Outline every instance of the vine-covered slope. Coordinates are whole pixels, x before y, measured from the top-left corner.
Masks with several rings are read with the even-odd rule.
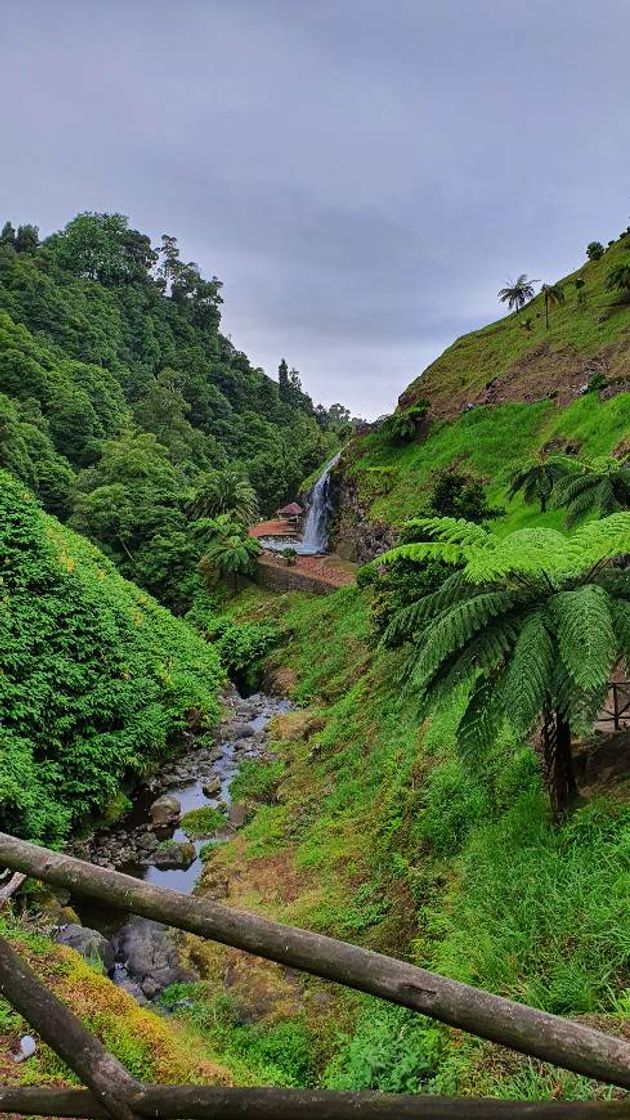
[[[110,809],[128,780],[151,769],[172,747],[183,730],[193,721],[200,731],[216,719],[218,687],[224,678],[214,649],[144,592],[121,577],[112,564],[94,546],[44,513],[23,484],[0,470],[0,815],[0,829],[51,844],[61,840],[88,815]]]

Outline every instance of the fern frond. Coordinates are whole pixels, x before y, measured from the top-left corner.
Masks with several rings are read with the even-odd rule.
[[[630,551],[630,512],[619,512],[599,521],[588,522],[565,539],[565,569],[568,574],[573,573],[577,575],[608,559],[614,559]]]
[[[626,667],[630,668],[630,602],[622,599],[616,599],[611,604],[611,611],[613,622],[613,626],[617,644],[617,652],[625,661]]]
[[[471,550],[464,546],[434,541],[399,545],[379,556],[378,563],[388,565],[400,559],[405,559],[420,563],[428,558],[432,558],[440,560],[447,564],[455,566],[460,564],[468,559]]]
[[[512,575],[531,576],[539,576],[543,573],[554,574],[561,573],[565,567],[564,556],[566,545],[566,536],[555,530],[544,528],[516,530],[503,539],[496,538],[495,547],[491,549],[475,550],[464,570],[467,578],[476,583],[489,583]]]
[[[551,689],[554,665],[554,644],[545,623],[545,611],[536,609],[526,617],[514,646],[512,654],[500,682],[499,691],[502,705],[508,719],[516,731],[524,735],[530,731],[544,705],[545,700]]]
[[[491,746],[496,736],[504,717],[502,709],[496,698],[496,684],[493,678],[480,676],[472,690],[465,710],[457,728],[457,744],[463,758],[467,759],[484,752]]]
[[[549,603],[551,616],[555,624],[558,644],[562,661],[570,678],[578,690],[596,690],[606,684],[615,658],[616,644],[611,615],[609,597],[603,588],[594,584],[588,584],[571,591],[561,592],[553,596]]]
[[[412,638],[427,620],[436,618],[438,614],[451,607],[457,602],[475,595],[479,592],[465,582],[462,572],[457,571],[447,578],[438,590],[423,596],[414,602],[398,611],[387,627],[380,642],[385,646],[406,638]]]
[[[482,593],[453,607],[446,615],[428,629],[426,640],[415,667],[414,674],[414,682],[420,689],[426,689],[433,677],[454,652],[465,648],[475,634],[486,626],[492,619],[509,611],[523,600],[522,593],[507,591],[492,591]]]

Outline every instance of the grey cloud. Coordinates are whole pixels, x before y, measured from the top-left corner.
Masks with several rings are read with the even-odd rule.
[[[546,0],[439,0],[318,0],[185,0],[176,5],[160,0],[56,0],[4,0],[0,68],[3,158],[0,213],[55,229],[80,209],[120,209],[157,238],[165,230],[179,236],[184,254],[225,280],[225,329],[252,358],[273,372],[281,355],[300,368],[310,391],[319,400],[343,399],[357,412],[373,415],[390,408],[401,389],[453,338],[497,315],[496,290],[519,271],[550,279],[576,266],[586,240],[614,236],[628,221],[630,162],[628,136],[630,7],[625,0],[563,0],[551,7]]]

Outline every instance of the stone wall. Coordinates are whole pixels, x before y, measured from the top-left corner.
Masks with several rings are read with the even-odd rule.
[[[328,594],[338,590],[338,587],[324,579],[299,571],[291,566],[278,564],[271,560],[260,557],[257,562],[256,581],[264,588],[275,591],[293,591],[297,590],[321,594]]]

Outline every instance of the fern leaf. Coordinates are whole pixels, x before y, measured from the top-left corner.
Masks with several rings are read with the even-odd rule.
[[[475,684],[457,730],[457,745],[465,760],[487,751],[496,737],[503,719],[503,712],[496,699],[496,686],[493,679],[481,676]]]
[[[429,684],[433,677],[454,652],[463,649],[475,634],[486,626],[492,619],[509,611],[518,603],[522,601],[522,594],[510,591],[491,591],[481,593],[471,599],[458,604],[430,628],[426,636],[426,641],[416,665],[414,673],[414,680],[419,687],[424,688]]]
[[[519,733],[527,735],[539,715],[551,690],[554,664],[554,644],[545,623],[543,610],[536,610],[526,617],[514,646],[513,652],[501,681],[499,689],[502,704],[508,719]]]
[[[610,609],[610,600],[605,590],[596,584],[588,584],[574,590],[561,592],[553,596],[550,602],[550,611],[555,624],[561,659],[571,680],[578,689],[585,691],[596,690],[606,684],[615,657],[616,643]]]

